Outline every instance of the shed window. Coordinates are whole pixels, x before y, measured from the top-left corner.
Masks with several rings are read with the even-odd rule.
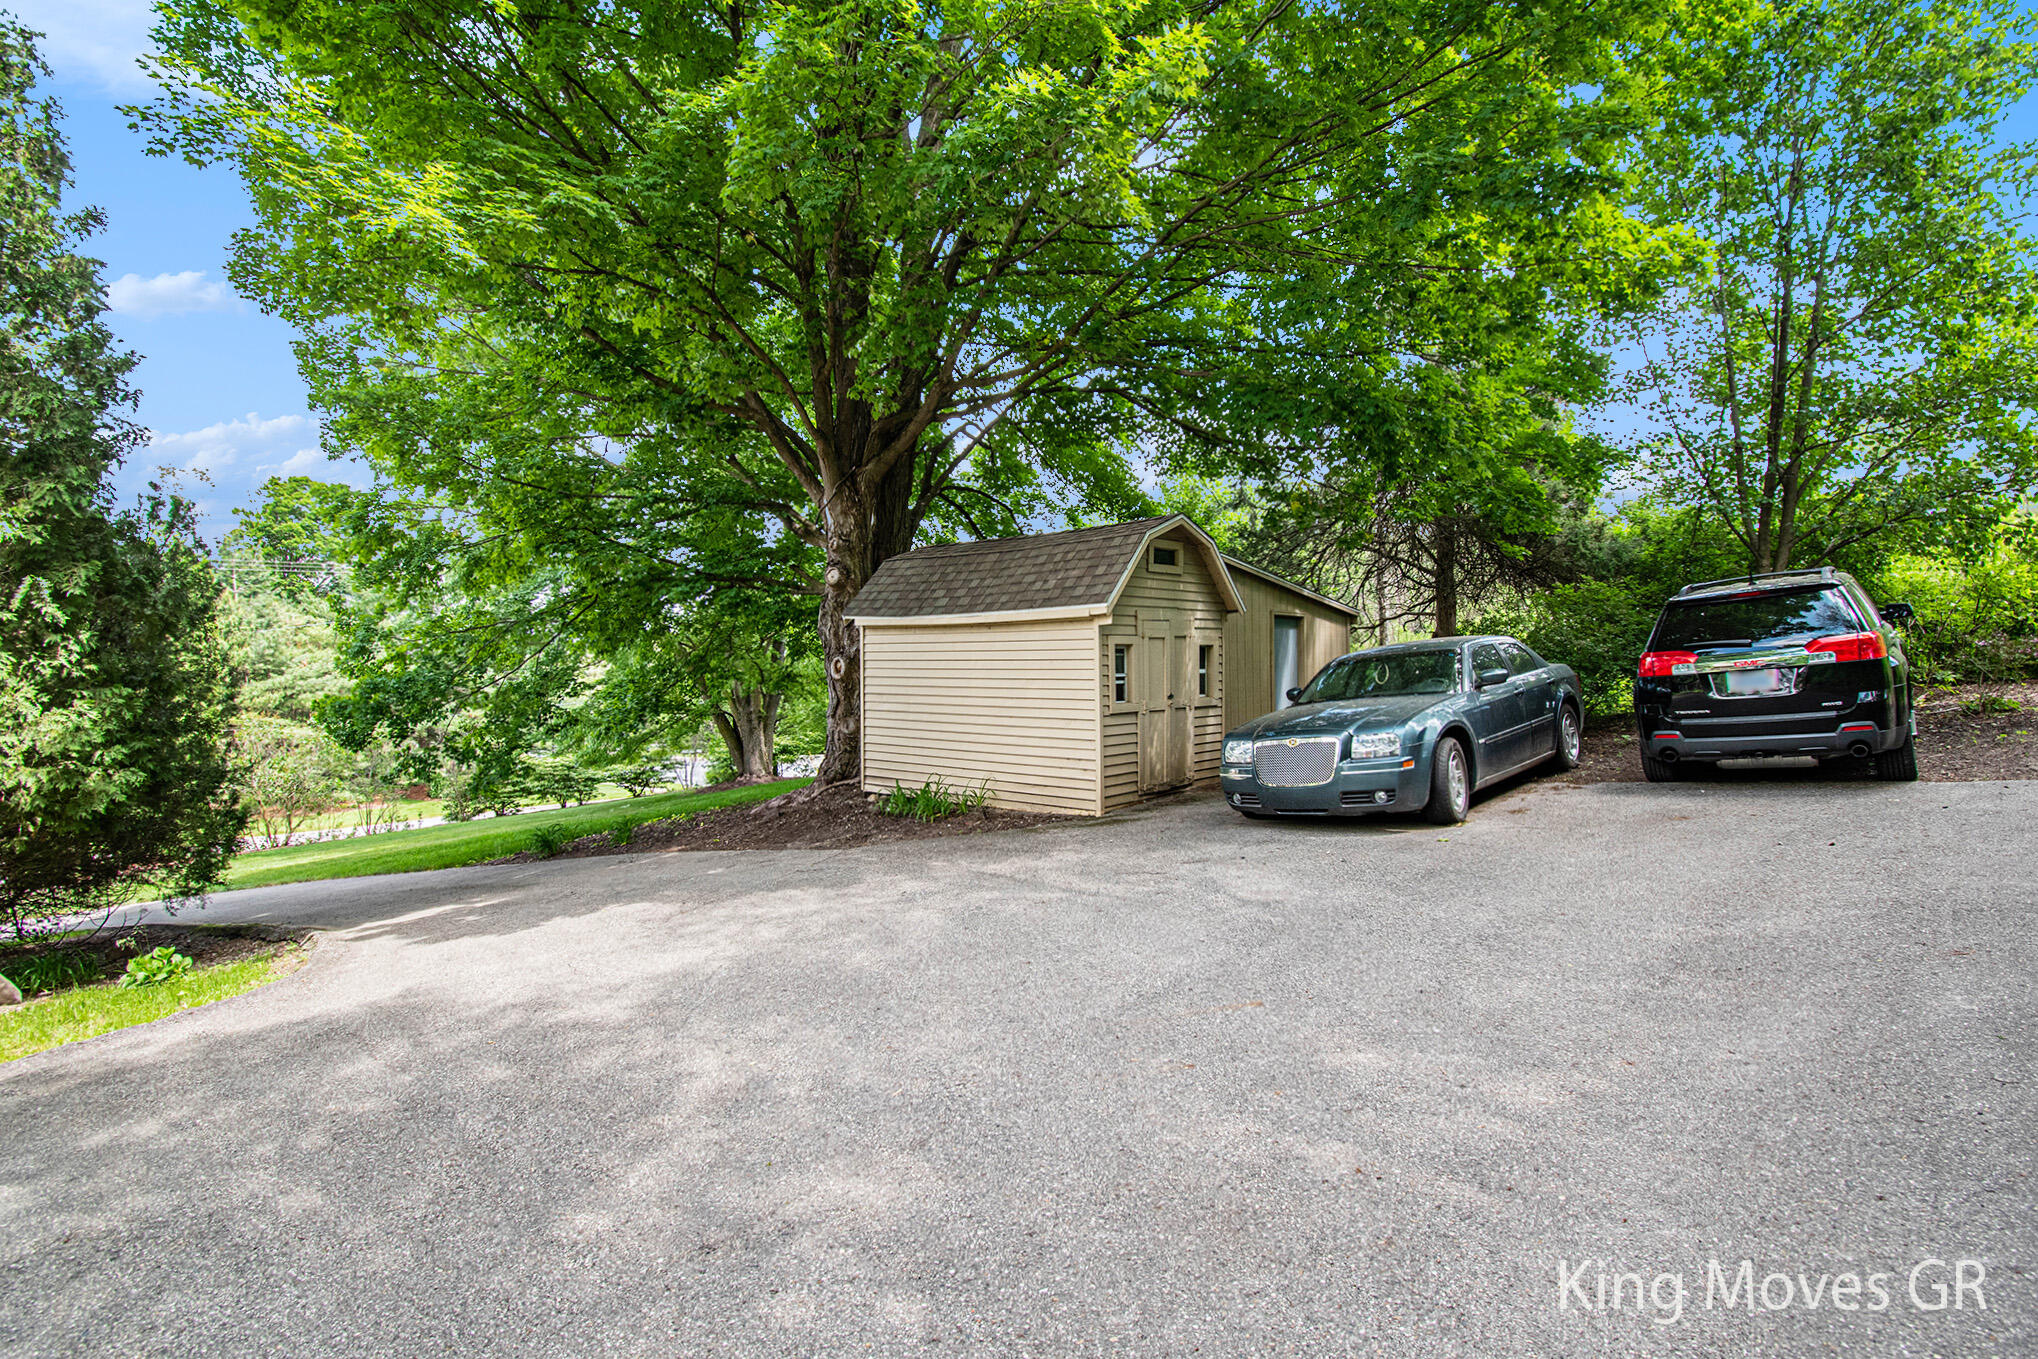
[[[1207,697],[1210,693],[1210,666],[1213,649],[1212,645],[1199,645],[1197,652],[1197,692],[1199,697]]]
[[[1151,550],[1151,565],[1157,569],[1172,571],[1179,569],[1178,549],[1173,546],[1157,546]]]
[[[1119,703],[1127,702],[1129,694],[1129,645],[1114,645],[1113,650],[1113,701]]]

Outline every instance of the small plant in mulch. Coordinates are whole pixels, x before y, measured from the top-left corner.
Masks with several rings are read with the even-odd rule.
[[[103,974],[103,961],[87,952],[72,950],[36,954],[9,963],[0,971],[25,997],[98,981]]]
[[[989,790],[987,781],[974,787],[952,788],[938,775],[916,788],[907,788],[895,781],[894,788],[879,798],[878,807],[886,815],[931,821],[978,810],[988,802]]]
[[[170,946],[164,945],[131,959],[120,983],[124,987],[136,987],[158,985],[188,974],[193,968],[193,959]]]
[[[551,822],[537,826],[533,833],[533,852],[541,858],[552,858],[578,837],[573,830],[563,823]]]
[[[2022,711],[2021,703],[2000,694],[1982,693],[1963,700],[1958,705],[1958,711],[1969,716],[2006,715]]]

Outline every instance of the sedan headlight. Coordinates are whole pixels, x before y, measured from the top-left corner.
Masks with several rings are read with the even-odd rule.
[[[1231,765],[1250,765],[1253,761],[1253,742],[1251,738],[1227,738],[1223,745],[1222,762]]]
[[[1357,734],[1351,738],[1350,759],[1382,758],[1398,755],[1402,752],[1402,739],[1399,732],[1373,732]]]

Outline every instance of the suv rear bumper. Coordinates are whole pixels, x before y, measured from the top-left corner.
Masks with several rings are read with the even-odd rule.
[[[1642,718],[1641,743],[1644,753],[1659,759],[1705,761],[1737,758],[1809,756],[1826,759],[1851,755],[1880,753],[1899,749],[1914,735],[1909,725],[1886,729],[1865,723],[1843,723],[1835,732],[1779,732],[1756,735],[1718,736],[1701,732],[1679,731],[1665,724],[1655,724]]]

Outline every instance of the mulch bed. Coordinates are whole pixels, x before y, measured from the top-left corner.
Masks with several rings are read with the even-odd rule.
[[[2038,685],[1972,685],[1922,692],[1917,701],[1919,770],[1923,781],[2038,780]],[[1590,721],[1584,735],[1581,765],[1569,774],[1548,776],[1547,781],[1568,783],[1639,782],[1643,777],[1632,717]],[[1841,761],[1815,768],[1783,767],[1724,772],[1825,780],[1872,779],[1868,762]],[[1981,702],[1991,697],[2019,705],[2015,712],[1978,711]]]
[[[605,835],[588,836],[570,843],[554,858],[566,858],[659,851],[829,849],[1067,823],[1081,818],[985,808],[932,821],[887,815],[877,810],[869,796],[849,784],[818,791],[802,790],[764,802],[724,808],[639,825],[628,844],[618,845]],[[500,863],[531,862],[541,856],[527,852],[493,862]]]
[[[46,952],[85,953],[99,965],[103,979],[110,980],[123,975],[131,958],[166,945],[191,958],[196,968],[234,962],[274,953],[284,946],[301,945],[313,932],[306,929],[257,925],[199,926],[152,924],[120,928],[108,927],[86,940],[65,939],[0,950],[0,968],[11,969],[12,965]],[[132,940],[134,948],[120,947],[123,940]]]

